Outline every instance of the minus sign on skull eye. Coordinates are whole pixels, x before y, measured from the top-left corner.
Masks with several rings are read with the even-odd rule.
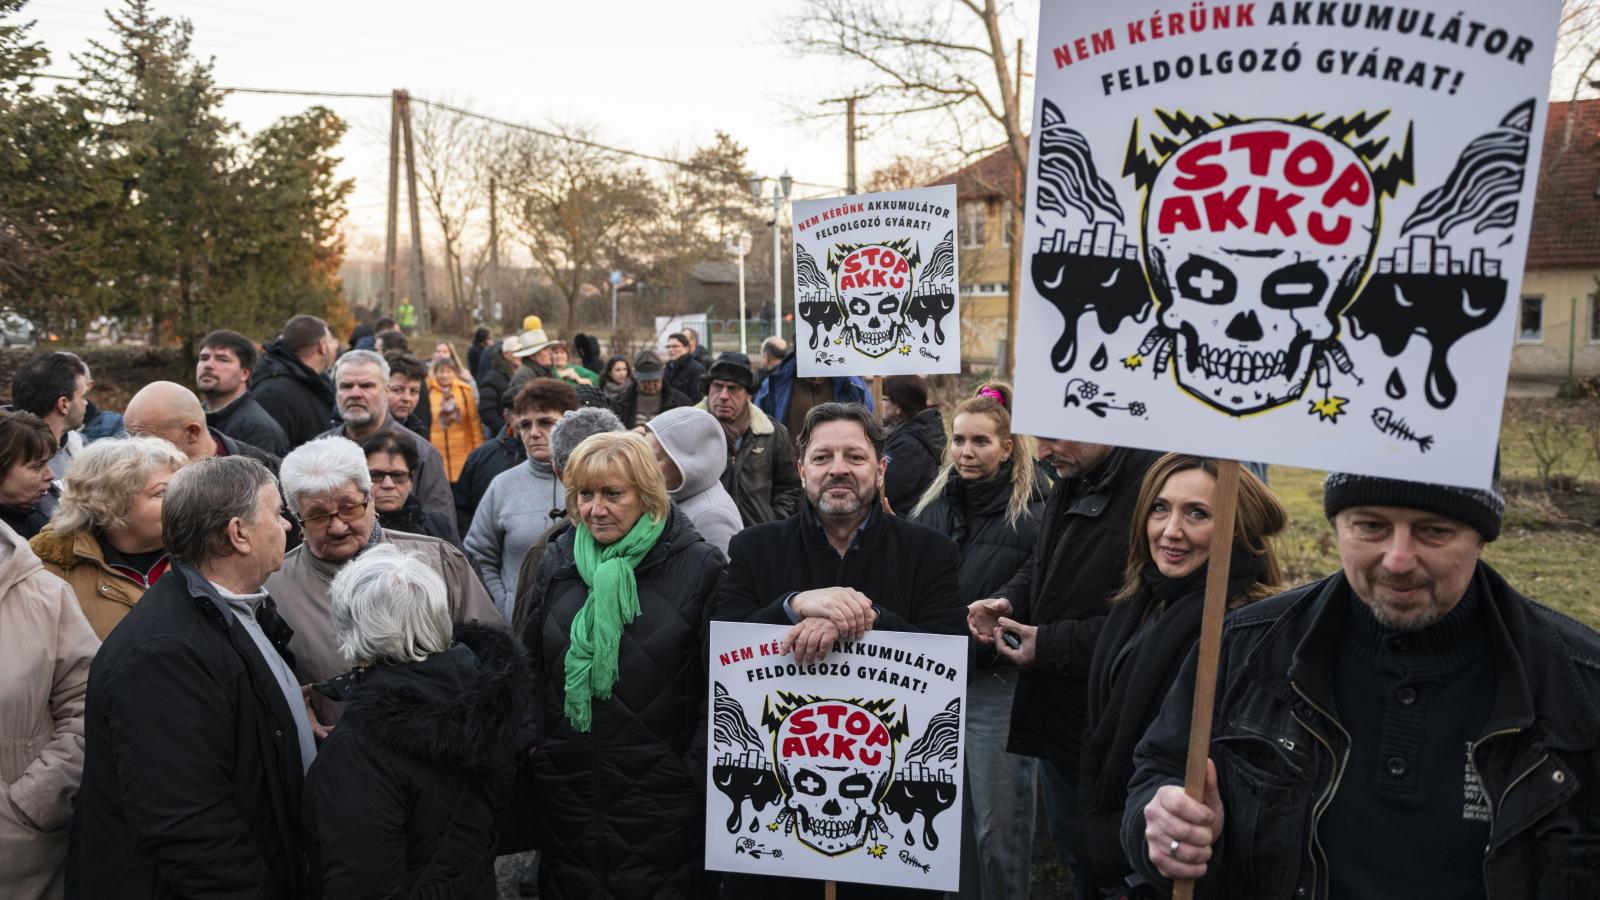
[[[1278,294],[1283,295],[1309,295],[1317,288],[1309,282],[1302,282],[1300,283],[1280,283],[1276,289]]]

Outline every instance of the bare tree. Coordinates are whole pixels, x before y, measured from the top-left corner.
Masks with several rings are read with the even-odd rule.
[[[587,296],[598,296],[604,289],[606,271],[617,261],[639,256],[641,238],[657,214],[656,188],[642,171],[624,165],[618,157],[588,144],[529,135],[518,137],[505,163],[505,207],[516,234],[538,268],[552,281],[566,303],[564,333],[569,336],[577,331],[581,301]],[[563,129],[563,134],[588,141],[594,137],[586,128]]]
[[[784,40],[802,53],[844,60],[861,71],[864,83],[855,93],[867,108],[864,117],[939,114],[954,136],[955,150],[968,159],[1001,147],[1008,149],[1018,175],[1027,168],[1028,141],[1023,122],[1016,55],[1022,29],[1010,5],[993,0],[961,0],[942,6],[908,0],[804,0],[799,13],[784,22]],[[995,186],[1011,199],[1009,226],[1014,234],[1022,233],[1024,198],[1020,176],[1012,184]],[[1013,241],[1011,257],[1011,319],[1014,328],[1021,241]]]
[[[922,186],[948,173],[954,166],[940,158],[919,157],[906,154],[897,154],[888,163],[874,171],[867,180],[865,190],[869,192],[881,192],[907,189]]]
[[[456,111],[427,104],[417,104],[414,116],[419,184],[427,207],[438,225],[450,294],[450,309],[458,315],[467,305],[469,283],[475,284],[488,255],[486,245],[469,251],[465,245],[482,229],[486,211],[490,156],[488,135],[480,122]]]

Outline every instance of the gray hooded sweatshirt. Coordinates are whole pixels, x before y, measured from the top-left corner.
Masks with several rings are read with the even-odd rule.
[[[551,511],[565,506],[565,490],[559,479],[555,478],[550,463],[530,459],[497,476],[491,483],[476,511],[464,545],[465,552],[506,623],[510,622],[515,601],[515,589],[522,560],[530,548],[552,524]]]
[[[682,407],[661,413],[646,424],[683,475],[682,485],[668,493],[706,542],[727,554],[729,540],[743,528],[742,518],[733,500],[720,481],[727,462],[727,445],[723,427],[710,413],[694,407]]]

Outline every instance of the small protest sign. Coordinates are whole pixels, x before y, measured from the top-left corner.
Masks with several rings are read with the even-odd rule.
[[[958,889],[967,641],[956,636],[872,631],[859,641],[839,641],[823,661],[801,665],[779,650],[786,628],[780,626],[714,622],[710,642],[710,716],[707,753],[706,866],[714,870],[942,890]]]
[[[1192,3],[1178,11],[1120,4],[1049,3],[1042,7],[1018,333],[1016,429],[1026,433],[1484,487],[1492,471],[1537,177],[1559,1],[1411,0],[1406,3]]]
[[[961,333],[954,186],[945,186],[795,202],[793,216],[797,374],[805,377],[959,373]]]

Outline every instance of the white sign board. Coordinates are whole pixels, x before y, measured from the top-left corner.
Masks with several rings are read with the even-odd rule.
[[[668,335],[680,332],[685,328],[692,328],[699,337],[700,343],[705,344],[708,338],[707,316],[703,313],[675,316],[658,316],[654,317],[656,337],[655,343],[657,352],[661,354],[664,362],[668,359],[666,355]]]
[[[960,371],[960,321],[955,187],[950,185],[793,203],[797,374],[805,377],[956,373]]]
[[[710,645],[710,715],[707,758],[706,867],[713,870],[955,891],[959,887],[967,642],[962,636],[873,631],[859,642],[839,642],[823,661],[802,666],[778,651],[787,627],[714,621]]]
[[[1560,0],[1408,0],[1406,4],[1301,2],[1156,5],[1049,3],[1042,5],[1017,354],[1018,432],[1480,487],[1490,482],[1534,200]]]

